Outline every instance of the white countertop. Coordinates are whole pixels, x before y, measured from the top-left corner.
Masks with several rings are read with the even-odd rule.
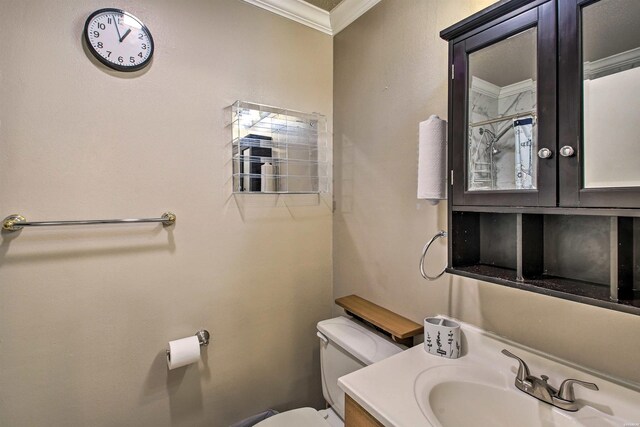
[[[576,396],[601,408],[620,418],[636,423],[640,422],[640,384],[627,383],[596,372],[588,371],[564,361],[509,341],[459,321],[463,337],[462,356],[457,359],[449,359],[428,354],[421,344],[396,355],[342,377],[338,381],[340,387],[352,398],[385,426],[401,427],[432,426],[418,404],[414,389],[417,377],[425,370],[439,366],[450,365],[477,367],[494,370],[498,376],[506,376],[515,393],[522,393],[512,384],[516,374],[517,362],[499,353],[504,347],[524,359],[535,376],[545,374],[550,377],[549,383],[557,387],[561,381],[567,378],[576,378],[597,383],[600,388],[599,392],[576,387]],[[581,418],[598,416],[602,414],[591,407],[585,407],[576,412]]]

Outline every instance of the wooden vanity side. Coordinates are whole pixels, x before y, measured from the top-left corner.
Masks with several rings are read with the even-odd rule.
[[[350,395],[345,394],[345,427],[383,427],[383,425],[349,396]]]

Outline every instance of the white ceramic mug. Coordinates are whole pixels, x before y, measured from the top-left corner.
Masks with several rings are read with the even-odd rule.
[[[458,358],[461,353],[460,326],[458,323],[445,319],[432,317],[424,318],[424,347],[427,352],[431,354],[453,359]]]

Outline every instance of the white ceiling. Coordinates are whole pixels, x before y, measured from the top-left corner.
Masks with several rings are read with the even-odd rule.
[[[469,57],[469,74],[498,86],[502,87],[530,79],[536,80],[536,28],[530,29],[504,40],[472,53]]]
[[[583,20],[582,24],[583,32],[583,56],[585,61],[593,61],[626,51],[640,47],[640,0],[604,0],[583,8]]]

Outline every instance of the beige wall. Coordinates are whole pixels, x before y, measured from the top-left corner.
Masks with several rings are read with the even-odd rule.
[[[426,282],[420,277],[417,264],[422,246],[438,229],[447,229],[446,203],[433,207],[416,199],[416,160],[418,123],[432,114],[447,115],[447,43],[438,37],[439,31],[490,4],[491,0],[384,0],[334,38],[334,171],[337,208],[334,218],[334,293],[336,297],[356,293],[418,321],[426,316],[441,313],[453,316],[554,355],[633,381],[640,382],[638,366],[640,317],[445,274],[437,282]],[[429,271],[435,272],[446,264],[446,241],[435,244],[428,261]]]
[[[225,108],[238,98],[332,116],[332,38],[237,0],[0,1],[0,217],[17,212],[33,220],[111,218],[157,216],[170,209],[179,217],[174,229],[153,225],[28,230],[0,237],[0,426],[224,426],[269,407],[283,409],[303,405],[322,405],[315,323],[331,314],[331,211],[324,202],[301,207],[295,198],[277,206],[245,202],[242,213],[229,193],[230,129],[225,127]],[[153,63],[146,71],[130,75],[111,72],[89,60],[80,43],[85,18],[96,9],[109,6],[127,9],[150,26],[157,47]],[[201,326],[211,331],[213,343],[204,351],[201,365],[167,373],[163,352],[167,341],[192,334]]]

